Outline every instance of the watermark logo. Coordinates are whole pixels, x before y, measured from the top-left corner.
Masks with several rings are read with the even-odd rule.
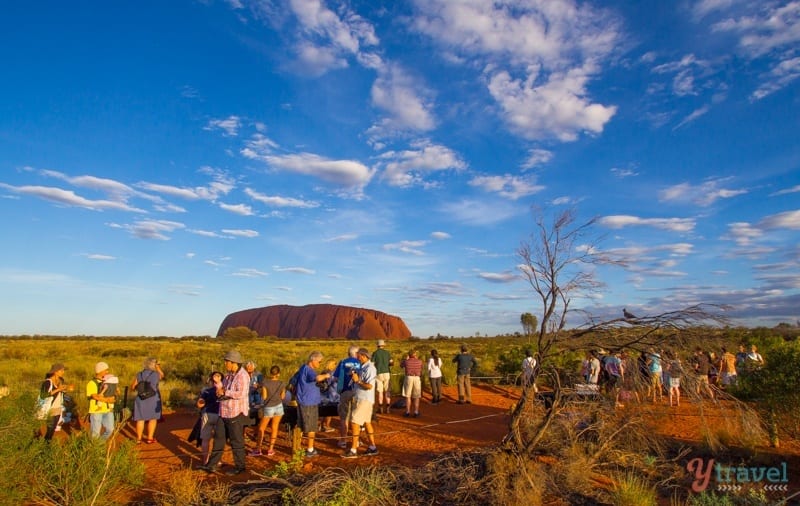
[[[784,492],[788,490],[788,463],[783,462],[776,466],[736,466],[724,465],[712,459],[707,460],[699,457],[690,460],[687,464],[686,469],[694,478],[692,485],[692,490],[697,493],[705,492],[713,478],[717,491],[726,491],[737,492],[746,486],[762,486],[765,491],[772,492]]]

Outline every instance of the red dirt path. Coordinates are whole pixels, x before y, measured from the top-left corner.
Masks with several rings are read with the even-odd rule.
[[[349,460],[340,458],[342,451],[337,445],[338,432],[317,434],[316,448],[321,455],[307,461],[303,471],[311,473],[331,466],[338,467],[389,465],[419,466],[441,454],[455,450],[488,447],[499,444],[508,431],[511,409],[519,397],[519,387],[476,385],[473,389],[473,405],[459,405],[455,403],[456,391],[454,386],[445,386],[443,401],[438,405],[431,405],[427,392],[420,405],[421,418],[404,418],[402,409],[393,409],[391,413],[379,415],[375,427],[379,455]],[[197,416],[193,411],[167,414],[156,430],[157,443],[139,445],[141,458],[145,465],[147,489],[158,490],[170,472],[186,467],[195,468],[200,464],[199,448],[186,440]],[[633,403],[623,409],[645,409],[654,431],[662,435],[687,444],[700,442],[702,438],[702,427],[707,424],[713,426],[731,415],[723,404],[720,408],[705,402],[701,417],[699,404],[685,402],[678,408],[646,402],[640,405]],[[283,430],[276,446],[276,456],[247,457],[248,471],[264,472],[280,462],[291,460],[291,441]],[[789,440],[778,450],[760,446],[758,453],[785,456],[789,463],[791,491],[800,488],[800,443]],[[209,475],[197,470],[197,479],[240,483],[258,479],[250,472],[231,478],[219,473]],[[223,465],[232,465],[231,451],[227,448],[222,460]],[[130,423],[122,432],[124,436],[133,437],[133,428]],[[248,451],[254,447],[248,427],[246,442]],[[146,500],[150,494],[143,490],[134,500]]]

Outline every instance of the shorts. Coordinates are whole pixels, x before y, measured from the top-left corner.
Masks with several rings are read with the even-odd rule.
[[[377,378],[375,386],[376,392],[379,396],[385,392],[388,396],[391,390],[390,386],[391,374],[389,373],[377,373]]]
[[[720,380],[722,385],[728,385],[735,384],[736,382],[737,374],[735,373],[722,372],[721,374],[720,372]]]
[[[408,398],[421,398],[421,378],[418,376],[405,376],[402,392],[402,396]]]
[[[219,416],[217,413],[203,413],[201,418],[201,422],[200,439],[205,441],[210,440],[213,436],[215,427],[216,427]]]
[[[680,377],[676,378],[670,377],[669,384],[671,388],[676,388],[680,387]]]
[[[319,426],[319,419],[318,421],[319,410],[318,405],[312,405],[308,406],[304,405],[298,405],[298,426],[302,431],[303,433],[316,432]]]
[[[650,372],[650,378],[652,387],[653,386],[658,387],[662,385],[662,372],[660,371],[656,371],[654,372]]]
[[[351,414],[351,423],[360,426],[366,423],[371,422],[373,409],[373,403],[366,400],[356,400],[355,408]]]
[[[349,423],[353,411],[355,407],[355,391],[349,390],[341,393],[340,400],[337,410],[340,419],[348,423]]]
[[[269,407],[266,406],[261,409],[261,414],[263,418],[271,418],[277,416],[283,416],[284,412],[283,404],[278,404],[280,405]]]
[[[709,384],[709,378],[707,374],[702,374],[704,375],[698,375],[696,378],[699,384]]]

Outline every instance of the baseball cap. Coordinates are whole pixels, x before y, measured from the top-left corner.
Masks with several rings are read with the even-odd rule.
[[[109,369],[109,365],[105,362],[98,362],[97,364],[96,362],[94,369],[96,374],[104,371]]]

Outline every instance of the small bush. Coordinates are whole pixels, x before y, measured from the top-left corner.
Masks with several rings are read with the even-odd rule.
[[[618,478],[616,486],[611,490],[610,494],[612,502],[615,506],[657,506],[657,495],[655,489],[646,482],[643,478],[631,473],[627,473]]]

